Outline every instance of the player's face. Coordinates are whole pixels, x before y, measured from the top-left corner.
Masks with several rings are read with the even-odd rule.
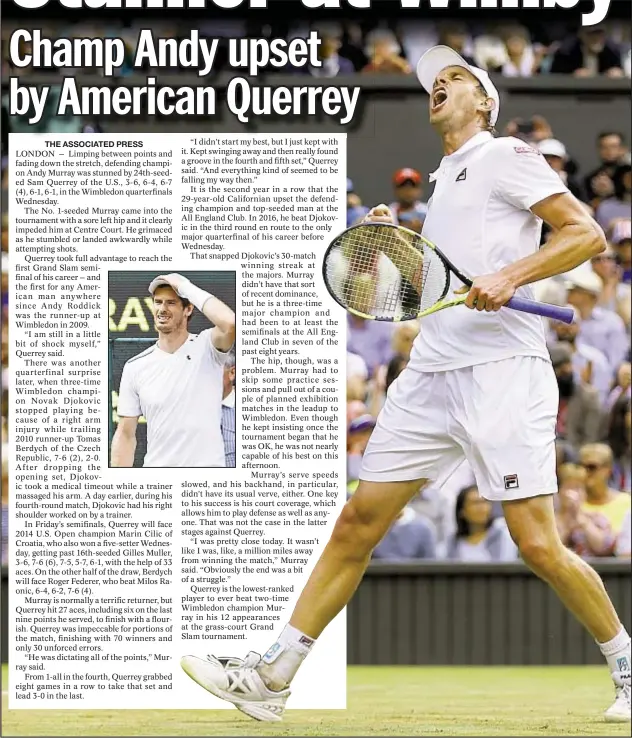
[[[429,104],[430,118],[430,123],[440,129],[445,127],[456,128],[463,127],[479,116],[484,98],[480,91],[479,81],[472,74],[462,67],[454,66],[442,70],[435,80]]]
[[[164,286],[157,289],[154,293],[153,303],[155,328],[160,333],[167,334],[179,331],[186,327],[189,308],[185,308],[180,298],[172,288]]]

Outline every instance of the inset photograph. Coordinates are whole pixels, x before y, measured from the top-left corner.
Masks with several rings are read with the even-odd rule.
[[[166,273],[142,271],[109,271],[109,467],[157,467],[182,468],[236,467],[235,346],[236,273],[232,271],[189,271]]]

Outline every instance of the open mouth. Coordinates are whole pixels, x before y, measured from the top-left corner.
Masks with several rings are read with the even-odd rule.
[[[157,317],[157,322],[162,324],[163,323],[167,323],[170,318],[170,316],[164,315],[160,315],[158,316]]]
[[[447,91],[444,87],[440,87],[433,91],[432,96],[432,112],[436,112],[440,109],[447,103],[448,97]]]

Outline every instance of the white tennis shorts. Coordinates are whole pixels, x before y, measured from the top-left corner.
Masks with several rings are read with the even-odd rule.
[[[550,362],[538,357],[520,356],[504,360],[436,373],[424,373],[405,369],[391,387],[364,455],[360,478],[367,481],[386,482],[426,479],[441,487],[465,458],[470,462],[481,496],[494,501],[507,501],[557,492],[555,445],[555,431],[559,397],[556,379]]]

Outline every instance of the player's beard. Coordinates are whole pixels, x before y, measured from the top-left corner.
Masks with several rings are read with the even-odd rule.
[[[169,321],[164,324],[159,322],[156,317],[154,321],[156,331],[161,334],[169,334],[174,332],[178,332],[184,327],[186,327],[186,317],[182,315],[178,321],[172,314]]]

